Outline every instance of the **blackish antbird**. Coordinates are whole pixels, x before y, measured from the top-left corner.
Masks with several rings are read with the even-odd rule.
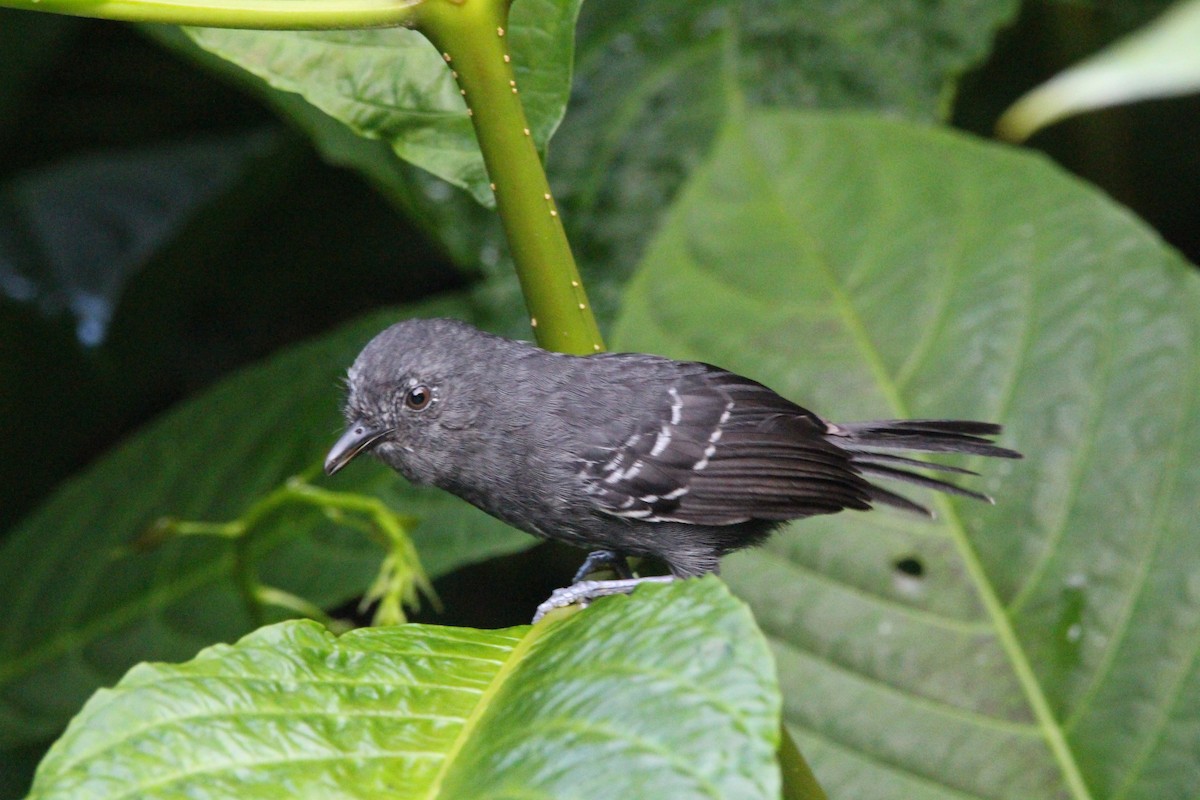
[[[663,561],[675,578],[715,571],[722,555],[758,543],[784,521],[883,504],[928,515],[926,508],[867,479],[885,478],[987,501],[988,496],[912,471],[918,469],[967,474],[970,470],[908,458],[896,452],[947,452],[1019,459],[1019,454],[991,443],[1001,426],[976,421],[924,420],[830,423],[754,381],[711,365],[640,354],[563,355],[485,333],[457,320],[433,319],[400,321],[372,339],[350,368],[345,413],[350,427],[329,452],[325,467],[330,475],[367,449],[413,483],[439,486],[520,530],[594,551],[576,576],[576,586],[558,592],[547,607],[629,588],[639,579],[629,579],[625,556],[649,556]],[[623,581],[582,581],[602,563],[614,567]]]

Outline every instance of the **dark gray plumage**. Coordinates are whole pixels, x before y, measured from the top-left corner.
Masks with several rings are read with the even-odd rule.
[[[928,514],[924,507],[866,478],[887,478],[988,501],[987,496],[911,471],[912,467],[968,475],[969,470],[897,456],[893,451],[954,452],[1010,458],[1021,456],[986,439],[1001,432],[998,425],[972,421],[928,420],[831,424],[760,384],[710,365],[639,354],[562,355],[485,333],[456,320],[409,320],[389,327],[366,346],[349,371],[348,430],[330,452],[325,469],[331,474],[368,449],[412,482],[439,486],[525,532],[623,556],[650,556],[662,560],[677,577],[714,571],[722,555],[760,541],[782,521],[882,504]]]

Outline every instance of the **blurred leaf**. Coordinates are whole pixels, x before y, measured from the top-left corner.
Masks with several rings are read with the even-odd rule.
[[[202,47],[238,65],[278,89],[302,95],[310,103],[368,138],[386,141],[400,157],[472,193],[481,204],[494,203],[465,104],[443,58],[422,34],[406,28],[310,32],[187,28],[187,32]],[[562,117],[570,89],[575,20],[581,0],[522,0],[513,10],[509,32],[511,52],[531,130],[539,148],[543,150]]]
[[[254,500],[296,473],[315,471],[341,426],[339,379],[368,338],[403,316],[453,314],[471,318],[466,304],[454,300],[407,309],[381,311],[321,339],[294,348],[231,377],[156,422],[62,487],[37,511],[16,527],[0,547],[0,600],[7,622],[0,630],[0,748],[54,736],[96,687],[110,683],[137,661],[187,658],[207,644],[240,636],[255,625],[235,585],[233,545],[205,538],[173,541],[150,553],[131,554],[123,550],[161,515],[220,522],[236,517]],[[252,543],[262,581],[330,608],[359,595],[374,578],[384,552],[359,531],[336,526],[313,510],[293,509],[266,523]],[[530,546],[536,542],[442,492],[415,489],[379,465],[368,461],[328,482],[331,487],[379,494],[398,510],[423,520],[412,534],[429,575],[436,576],[467,563]]]
[[[726,0],[680,3],[673,0],[608,0],[585,5],[580,18],[577,72],[570,110],[550,152],[550,176],[573,242],[587,275],[598,314],[614,314],[621,283],[632,271],[676,190],[707,154],[717,130],[745,107],[806,107],[871,109],[913,119],[932,120],[947,117],[958,76],[986,56],[996,30],[1016,16],[1017,0],[924,1],[826,0],[798,3]],[[596,276],[606,277],[606,285],[596,287]]]
[[[1042,159],[957,135],[868,117],[759,111],[731,122],[672,210],[631,286],[616,346],[711,361],[754,377],[833,420],[944,416],[1003,421],[1003,443],[1026,453],[1025,462],[966,462],[983,473],[971,483],[999,499],[997,507],[936,497],[940,521],[930,524],[886,511],[807,519],[760,548],[728,558],[722,574],[753,608],[776,649],[788,723],[831,797],[905,798],[1183,798],[1200,786],[1200,579],[1196,497],[1200,495],[1200,285],[1194,270],[1132,215]]]
[[[125,283],[200,209],[239,178],[250,160],[266,153],[274,137],[260,132],[237,136],[199,138],[186,142],[78,157],[19,177],[0,189],[0,291],[15,301],[34,303],[51,316],[68,309],[75,318],[78,340],[91,347],[102,342]]]
[[[649,587],[551,623],[492,631],[416,625],[356,630],[337,639],[311,621],[285,623],[256,631],[233,646],[217,645],[184,665],[138,665],[114,689],[98,691],[44,760],[30,798],[279,797],[282,790],[294,797],[482,798],[486,797],[689,798],[778,798],[779,774],[774,755],[779,733],[779,700],[770,653],[747,610],[714,578],[666,587]]]
[[[1075,114],[1140,100],[1189,94],[1200,90],[1200,0],[1189,0],[1178,3],[1153,22],[1027,93],[1009,108],[997,123],[997,134],[1012,141],[1024,140],[1043,127]]]

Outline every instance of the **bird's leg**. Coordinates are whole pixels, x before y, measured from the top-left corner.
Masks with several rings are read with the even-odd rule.
[[[595,550],[588,553],[585,560],[572,579],[572,584],[577,584],[582,582],[590,575],[604,568],[609,568],[621,579],[629,579],[633,577],[625,555],[615,551],[605,550]]]
[[[617,594],[627,594],[643,583],[666,583],[680,579],[673,575],[663,575],[611,580],[588,580],[578,581],[569,586],[555,590],[548,599],[538,606],[532,622],[536,623],[552,610],[578,603],[583,606],[600,597]]]

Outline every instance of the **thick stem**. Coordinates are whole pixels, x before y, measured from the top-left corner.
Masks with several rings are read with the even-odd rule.
[[[521,101],[507,45],[508,4],[502,0],[430,0],[417,9],[415,27],[426,35],[443,55],[463,93],[484,158],[537,340],[544,348],[584,355],[603,350],[603,342],[589,303],[544,172]]]

